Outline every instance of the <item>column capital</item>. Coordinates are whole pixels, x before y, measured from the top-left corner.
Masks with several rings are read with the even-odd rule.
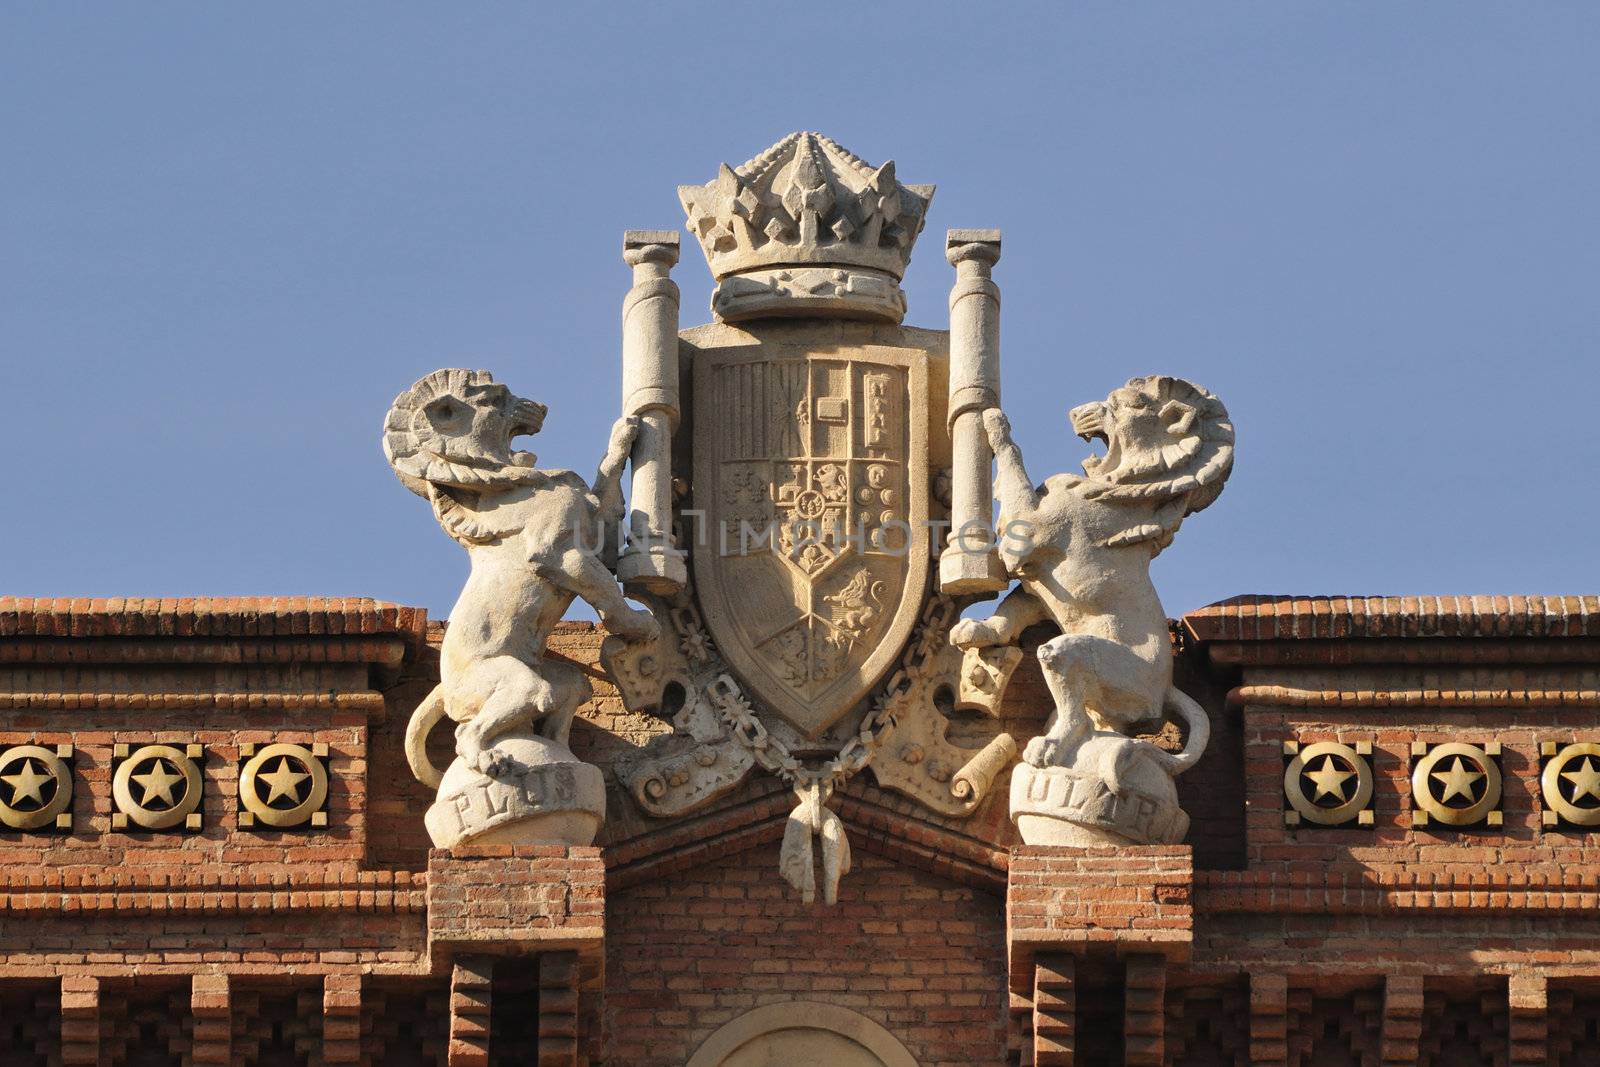
[[[638,266],[645,263],[659,263],[670,267],[679,262],[680,234],[675,230],[626,230],[623,239],[623,258],[629,266]]]
[[[997,229],[951,229],[947,231],[946,248],[946,258],[953,266],[968,261],[976,261],[990,266],[999,260],[1001,252],[1001,231]]]

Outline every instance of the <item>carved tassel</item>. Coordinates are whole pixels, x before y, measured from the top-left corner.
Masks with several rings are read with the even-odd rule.
[[[833,787],[814,780],[795,785],[798,803],[789,816],[780,853],[780,872],[789,884],[799,891],[805,904],[813,904],[816,897],[816,876],[813,837],[821,837],[822,845],[824,903],[836,905],[839,880],[851,869],[851,851],[842,820],[825,805]]]

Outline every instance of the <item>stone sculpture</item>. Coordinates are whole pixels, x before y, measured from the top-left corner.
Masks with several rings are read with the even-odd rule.
[[[1030,742],[1011,782],[1011,815],[1028,844],[1175,843],[1188,829],[1172,779],[1196,763],[1210,736],[1204,709],[1173,686],[1167,619],[1148,574],[1150,560],[1171,542],[1184,518],[1215,501],[1231,471],[1235,436],[1226,411],[1214,395],[1180,378],[1154,376],[1134,379],[1101,402],[1075,407],[1068,416],[1077,435],[1105,442],[1106,455],[1084,460],[1084,475],[1058,474],[1035,489],[1003,413],[996,407],[983,412],[983,423],[995,454],[1001,558],[1020,584],[988,619],[962,621],[951,632],[952,643],[968,649],[1010,645],[1033,623],[1052,621],[1062,630],[1036,653],[1055,704],[1044,733]],[[1131,735],[1134,724],[1173,715],[1188,727],[1183,751],[1173,754]]]
[[[616,763],[618,781],[647,816],[677,818],[726,796],[759,769],[791,786],[797,802],[785,831],[779,868],[805,901],[832,901],[851,856],[834,794],[860,772],[942,815],[959,819],[975,812],[1016,752],[995,711],[1010,668],[1005,654],[977,653],[967,660],[947,643],[962,597],[1008,584],[990,530],[990,457],[981,412],[999,403],[998,294],[990,269],[999,256],[1000,234],[987,230],[950,231],[946,253],[956,270],[949,332],[903,326],[905,295],[900,286],[935,190],[898,181],[892,160],[875,166],[815,132],[797,132],[705,184],[679,187],[688,222],[718,283],[710,304],[717,322],[679,332],[675,233],[628,230],[623,249],[634,279],[623,308],[623,414],[644,420],[634,451],[628,549],[618,570],[630,594],[651,606],[665,631],[657,643],[607,642],[601,658],[630,710],[669,717],[674,729]],[[989,719],[952,740],[941,694]],[[966,539],[942,545],[936,533],[954,526]]]
[[[385,420],[384,451],[403,485],[429,500],[441,527],[470,553],[471,573],[452,613],[441,651],[440,683],[419,706],[408,725],[405,749],[413,774],[439,792],[425,819],[434,843],[444,848],[465,841],[508,844],[589,844],[605,815],[602,772],[577,760],[566,745],[573,714],[592,692],[578,668],[543,658],[548,635],[576,596],[592,604],[611,633],[630,641],[654,639],[660,630],[651,613],[629,609],[602,555],[612,554],[605,537],[622,516],[621,474],[639,427],[635,419],[617,421],[592,489],[575,472],[535,469],[533,454],[512,450],[512,438],[541,430],[547,408],[514,395],[484,371],[445,369],[424,377],[396,399]],[[428,732],[446,715],[456,723],[456,759],[443,774],[430,761],[425,749]]]

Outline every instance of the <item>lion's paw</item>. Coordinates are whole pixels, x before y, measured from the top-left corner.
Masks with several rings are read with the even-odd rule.
[[[1044,735],[1031,739],[1024,748],[1023,761],[1032,766],[1042,768],[1054,765],[1061,746],[1058,739]]]
[[[607,628],[620,637],[629,642],[655,641],[660,635],[660,624],[652,613],[645,611],[630,611],[623,615],[606,620]]]
[[[516,762],[511,755],[499,749],[492,748],[479,752],[475,768],[481,773],[492,778],[500,778],[508,776],[516,767]]]
[[[998,644],[1004,643],[1002,637],[988,621],[984,620],[965,619],[958,622],[950,631],[949,638],[951,644],[963,649],[988,647]]]

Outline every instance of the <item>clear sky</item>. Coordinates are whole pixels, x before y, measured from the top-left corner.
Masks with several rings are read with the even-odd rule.
[[[951,270],[941,256],[946,227],[1002,227],[1004,399],[1035,477],[1075,467],[1086,450],[1066,432],[1065,411],[1137,374],[1168,371],[1206,384],[1229,405],[1240,434],[1236,474],[1216,506],[1190,520],[1154,572],[1172,614],[1239,592],[1368,593],[1595,592],[1600,548],[1600,5],[1589,3],[812,3],[798,4],[9,4],[0,9],[0,360],[7,459],[0,522],[0,591],[30,595],[364,594],[448,611],[467,560],[387,468],[378,445],[381,418],[395,394],[440,365],[481,367],[552,408],[537,449],[544,463],[592,472],[619,402],[620,231],[680,225],[675,185],[708,180],[795,129],[819,129],[874,164],[894,157],[901,180],[939,185],[907,282],[911,324],[943,327]],[[678,269],[686,326],[708,319],[709,274],[692,243]]]

